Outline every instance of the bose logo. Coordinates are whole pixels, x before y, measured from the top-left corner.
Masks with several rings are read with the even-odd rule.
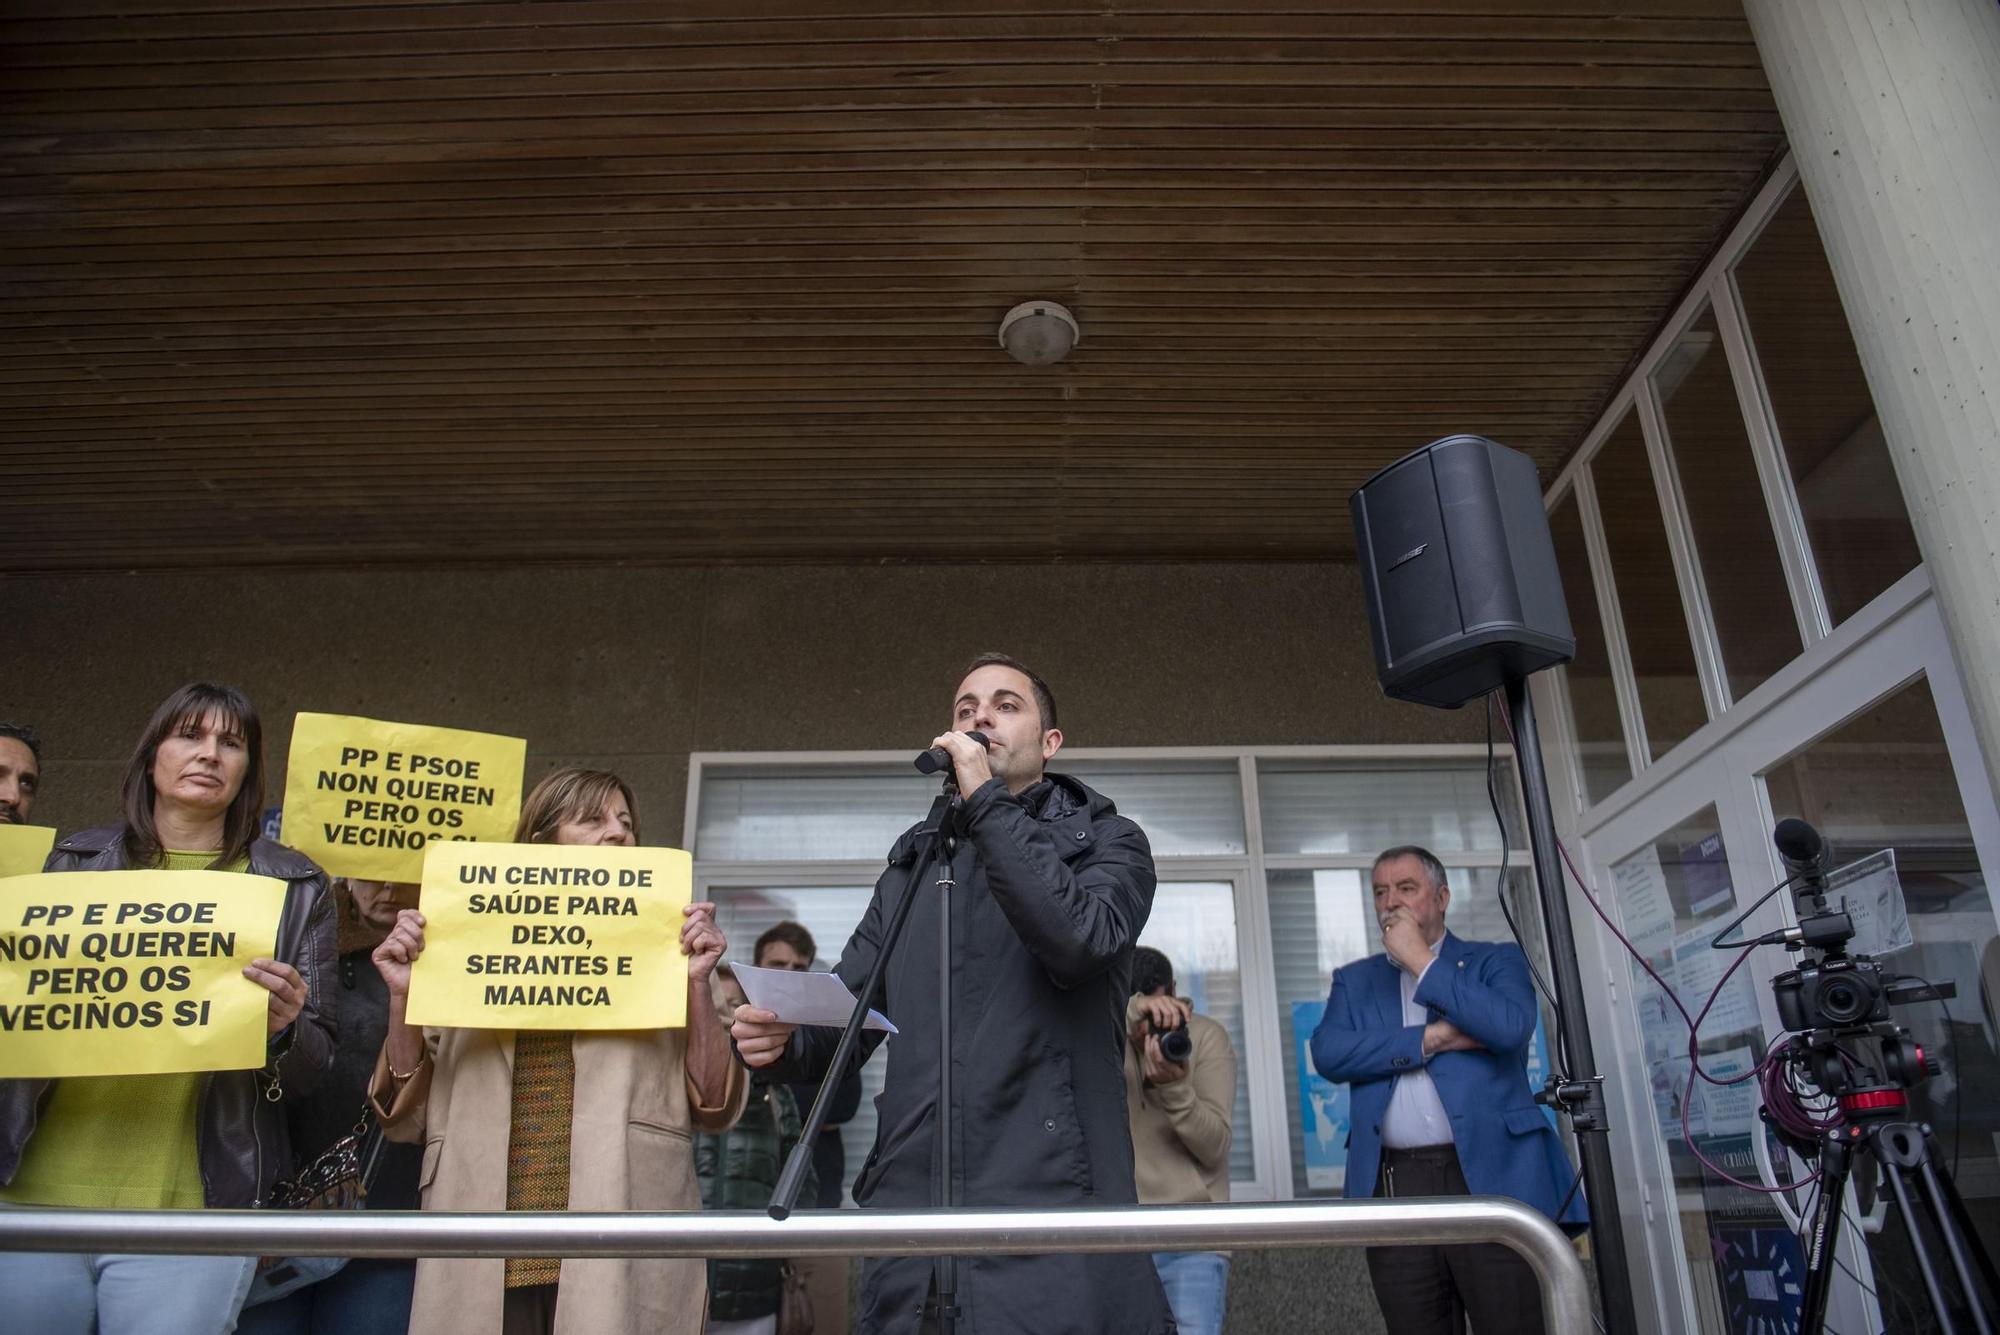
[[[1428,543],[1421,544],[1398,557],[1386,568],[1393,570],[1421,555],[1428,548]]]

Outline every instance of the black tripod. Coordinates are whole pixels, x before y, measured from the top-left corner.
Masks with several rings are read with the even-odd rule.
[[[896,904],[855,1007],[841,1035],[799,1139],[786,1162],[767,1211],[773,1219],[784,1220],[794,1209],[814,1147],[832,1104],[833,1093],[852,1062],[868,1010],[880,992],[885,973],[912,908],[934,868],[939,907],[940,1047],[938,1110],[933,1124],[942,1198],[933,1203],[946,1207],[956,1205],[952,1158],[953,1110],[951,1079],[951,1014],[953,959],[951,938],[953,863],[957,842],[954,826],[958,793],[951,765],[943,767],[943,788],[917,831],[918,849],[904,892]],[[953,1335],[957,1317],[955,1256],[945,1255],[933,1259],[937,1328],[941,1335]]]
[[[2000,1288],[1991,1259],[1977,1246],[1972,1223],[1954,1183],[1934,1155],[1935,1140],[1930,1126],[1905,1120],[1907,1097],[1901,1088],[1879,1086],[1840,1095],[1849,1123],[1828,1132],[1819,1145],[1819,1201],[1808,1231],[1807,1270],[1799,1330],[1804,1335],[1822,1332],[1835,1268],[1834,1252],[1843,1215],[1844,1191],[1857,1155],[1874,1157],[1905,1227],[1929,1304],[1944,1335],[1965,1331],[1992,1335]],[[1933,1248],[1948,1262],[1949,1274],[1941,1273]]]
[[[1817,1335],[1824,1330],[1847,1187],[1857,1157],[1874,1159],[1902,1221],[1927,1299],[1942,1335],[1993,1335],[2000,1304],[2000,1276],[1980,1245],[1961,1197],[1936,1153],[1932,1127],[1909,1119],[1909,1091],[1937,1071],[1937,1064],[1891,1016],[1893,1003],[1952,996],[1953,984],[1893,979],[1873,956],[1846,950],[1854,932],[1851,916],[1828,907],[1826,877],[1830,853],[1817,831],[1801,820],[1780,821],[1773,838],[1793,882],[1798,883],[1799,923],[1758,940],[1817,955],[1773,979],[1772,990],[1781,1024],[1792,1033],[1784,1059],[1836,1104],[1841,1116],[1812,1139],[1803,1133],[1799,1118],[1775,1118],[1768,1103],[1761,1114],[1788,1149],[1818,1164],[1818,1200],[1806,1229],[1806,1273],[1798,1335]]]

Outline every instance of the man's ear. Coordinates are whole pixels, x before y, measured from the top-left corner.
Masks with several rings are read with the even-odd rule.
[[[1042,738],[1042,756],[1045,763],[1053,758],[1062,745],[1064,740],[1062,732],[1058,729],[1045,729]]]

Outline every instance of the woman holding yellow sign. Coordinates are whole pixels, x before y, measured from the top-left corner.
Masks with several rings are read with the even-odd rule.
[[[0,1203],[104,1208],[247,1208],[261,1203],[290,1153],[282,1098],[310,1090],[331,1064],[333,1035],[318,1006],[335,957],[334,919],[325,876],[309,860],[258,835],[263,804],[261,728],[254,706],[234,688],[195,683],[174,693],[156,710],[124,774],[122,823],[63,839],[50,858],[49,871],[200,870],[246,872],[287,882],[273,957],[253,959],[241,972],[269,993],[266,1061],[262,1069],[0,1081]],[[0,1290],[20,1328],[54,1335],[167,1331],[221,1335],[233,1328],[256,1258],[0,1254]]]
[[[707,902],[686,907],[679,948],[688,958],[686,1028],[571,1033],[545,1030],[419,1029],[405,1020],[411,965],[423,950],[423,915],[407,909],[373,957],[389,990],[390,1025],[370,1094],[388,1138],[423,1142],[422,1206],[437,1210],[693,1211],[702,1208],[690,1149],[693,1129],[724,1130],[743,1112],[748,1086],[711,999],[709,977],[727,947]],[[410,1335],[441,1335],[468,1329],[519,1334],[700,1335],[705,1309],[705,1264],[695,1259],[423,1259],[418,1266]],[[523,802],[516,843],[636,846],[638,832],[631,789],[614,774],[566,768],[544,778]]]

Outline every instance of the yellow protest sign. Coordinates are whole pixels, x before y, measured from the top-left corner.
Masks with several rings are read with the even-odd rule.
[[[680,1027],[686,1023],[687,967],[678,942],[692,886],[690,854],[678,849],[438,842],[426,852],[421,905],[426,922],[424,952],[413,967],[407,1013],[410,1022],[426,1026],[508,1029],[646,1029]]]
[[[297,715],[288,765],[283,813],[284,840],[335,876],[413,883],[421,878],[426,847],[437,840],[503,842],[512,838],[520,807],[526,744],[523,739],[455,729],[395,723],[357,717],[302,712]]]
[[[0,878],[40,873],[53,846],[56,830],[52,828],[0,823]]]
[[[0,882],[0,1078],[94,1076],[259,1068],[265,1063],[269,992],[240,973],[250,959],[271,957],[287,886],[279,879],[215,871],[112,871],[27,875]]]

